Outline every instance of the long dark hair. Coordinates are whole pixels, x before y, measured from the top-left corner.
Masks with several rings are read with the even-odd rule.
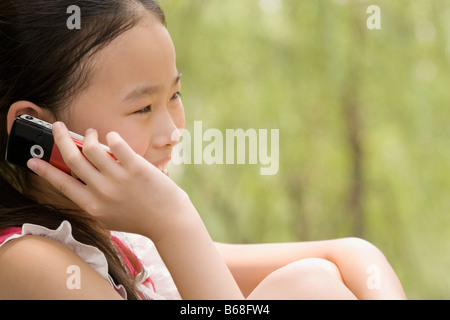
[[[24,99],[50,111],[57,118],[58,111],[70,104],[71,100],[89,84],[90,72],[90,62],[97,52],[106,46],[118,36],[137,24],[145,11],[152,13],[165,25],[165,16],[158,3],[152,0],[77,0],[76,5],[80,8],[81,29],[68,28],[67,21],[70,16],[67,12],[69,4],[64,0],[0,0],[0,231],[13,226],[21,226],[25,223],[34,223],[53,229],[59,226],[62,221],[67,220],[72,224],[74,236],[78,241],[98,247],[105,255],[108,262],[110,275],[117,282],[124,286],[130,299],[138,298],[132,277],[124,267],[109,236],[99,228],[97,224],[85,214],[39,203],[24,194],[30,175],[26,170],[10,165],[4,161],[7,139],[7,113],[13,103]]]

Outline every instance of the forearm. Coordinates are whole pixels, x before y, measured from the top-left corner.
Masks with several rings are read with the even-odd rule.
[[[170,227],[167,231],[166,235],[158,241],[154,243],[172,276],[183,299],[192,300],[219,299],[242,299],[243,297],[234,279],[210,237],[201,219],[193,206],[189,206],[184,213],[178,214],[176,219],[170,223]]]

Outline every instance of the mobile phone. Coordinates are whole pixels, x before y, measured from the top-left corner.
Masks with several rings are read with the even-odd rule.
[[[32,158],[38,158],[48,162],[65,173],[72,175],[71,169],[66,165],[60,152],[54,141],[52,129],[52,124],[25,114],[18,117],[14,120],[10,134],[8,138],[6,154],[6,161],[12,164],[28,169],[27,164],[28,160]],[[79,149],[82,150],[83,146],[84,137],[78,134],[69,131],[71,138]],[[107,146],[101,145],[112,157],[114,157]]]

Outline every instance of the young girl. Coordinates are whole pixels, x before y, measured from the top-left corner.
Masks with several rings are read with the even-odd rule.
[[[3,0],[0,4],[0,189],[0,299],[266,299],[400,299],[405,297],[400,283],[382,253],[369,243],[358,239],[344,239],[318,242],[259,245],[231,245],[214,243],[187,194],[168,177],[166,167],[184,124],[184,112],[180,97],[180,74],[177,69],[174,47],[165,25],[165,17],[158,4],[151,0],[77,0],[81,15],[81,29],[67,28],[67,2],[60,0]],[[24,113],[52,123],[56,143],[74,176],[66,174],[40,159],[29,160],[28,167],[36,174],[4,162],[6,143],[14,119]],[[86,135],[81,153],[69,137],[68,130]],[[117,159],[113,159],[99,144],[106,144]]]

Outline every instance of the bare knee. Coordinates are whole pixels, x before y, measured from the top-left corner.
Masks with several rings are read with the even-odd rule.
[[[329,261],[322,259],[311,258],[297,261],[275,271],[266,278],[261,283],[252,293],[248,299],[343,299],[354,298],[350,291],[344,286],[339,270],[336,265]]]
[[[342,260],[344,257],[346,261],[356,260],[363,261],[368,261],[370,257],[370,259],[377,259],[380,261],[386,262],[386,259],[384,255],[376,246],[369,242],[365,240],[358,238],[341,238],[343,239],[331,240],[332,244],[329,251],[327,258],[334,261]]]
[[[272,274],[273,280],[285,286],[293,286],[304,287],[319,286],[324,282],[328,282],[331,280],[342,282],[342,277],[337,266],[333,263],[327,260],[318,258],[310,258],[297,261],[277,270]]]
[[[343,283],[343,279],[340,272],[338,267],[330,261],[324,259],[316,258],[310,258],[308,259],[304,259],[299,261],[295,263],[300,270],[307,274],[311,273],[312,274],[317,273],[317,271],[325,271]]]
[[[363,239],[354,237],[349,237],[351,238],[344,238],[335,240],[337,245],[337,248],[341,248],[347,250],[357,251],[364,252],[369,252],[373,254],[381,254],[381,252],[376,246],[369,242]]]

